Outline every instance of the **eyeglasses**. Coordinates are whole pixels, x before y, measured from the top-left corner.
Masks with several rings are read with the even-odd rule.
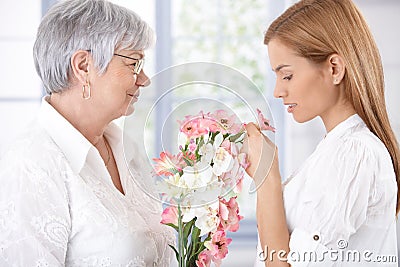
[[[131,64],[133,67],[133,73],[137,75],[142,71],[144,64],[145,60],[143,59],[138,59],[130,57],[127,56],[114,53],[115,56],[117,56],[130,59],[135,61],[135,63]]]

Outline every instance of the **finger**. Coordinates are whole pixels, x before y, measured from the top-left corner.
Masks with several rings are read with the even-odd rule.
[[[271,146],[275,146],[275,143],[270,140],[268,136],[264,135],[264,138],[267,143]]]
[[[260,127],[259,129],[258,125],[257,125],[252,122],[250,123],[245,126],[247,133],[247,135],[251,136],[252,135],[260,133]]]

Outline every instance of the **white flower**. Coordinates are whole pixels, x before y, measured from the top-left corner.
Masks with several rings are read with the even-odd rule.
[[[202,145],[199,150],[199,154],[202,155],[201,160],[203,162],[206,164],[210,164],[212,159],[213,159],[215,154],[215,150],[213,146],[209,143]]]
[[[203,134],[204,139],[204,143],[207,143],[209,139],[209,133],[204,135]]]
[[[164,180],[157,183],[157,187],[160,192],[162,193],[166,193],[168,197],[168,199],[174,198],[178,198],[179,199],[186,196],[190,191],[183,183],[179,174],[180,173],[177,173],[173,176],[169,176],[167,180]]]
[[[215,136],[214,141],[214,143],[213,144],[215,149],[219,148],[223,141],[223,135],[220,133],[219,133]]]
[[[228,151],[226,151],[223,147],[219,147],[216,151],[216,152],[213,159],[214,164],[213,167],[213,171],[216,176],[220,176],[222,173],[227,172],[231,170],[233,166],[233,158]]]
[[[210,205],[205,205],[200,207],[184,209],[182,210],[183,214],[183,219],[182,217],[183,222],[188,222],[194,218],[197,217],[195,224],[201,231],[200,236],[216,231],[220,221],[218,216],[218,212],[219,202],[215,202]]]
[[[188,138],[183,132],[179,132],[178,137],[178,141],[177,139],[178,145],[178,147],[182,146],[184,148],[185,146],[188,142]]]
[[[191,207],[187,208],[182,208],[182,221],[186,223],[190,221],[194,218],[197,217],[201,217],[208,213],[207,212],[203,207],[199,207],[193,208],[194,207]]]
[[[200,163],[193,165],[195,166],[188,166],[183,169],[183,175],[179,178],[181,179],[184,186],[190,189],[195,189],[203,187],[205,187],[213,181],[217,179],[218,178],[214,176],[213,171],[210,165],[199,162]]]

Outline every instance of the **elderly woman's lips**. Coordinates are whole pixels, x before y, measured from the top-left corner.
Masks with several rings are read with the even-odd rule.
[[[138,101],[139,97],[139,94],[126,94],[131,97],[133,98],[131,99],[135,102]]]

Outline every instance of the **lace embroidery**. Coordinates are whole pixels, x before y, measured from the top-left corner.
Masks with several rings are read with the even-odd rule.
[[[31,223],[38,232],[50,242],[60,248],[65,248],[65,245],[68,241],[68,232],[69,227],[68,223],[60,217],[44,215],[42,216],[33,218]]]
[[[143,257],[141,256],[137,256],[127,264],[127,267],[146,267],[146,263]]]
[[[10,202],[6,204],[4,203],[0,203],[0,232],[5,236],[6,236],[12,231],[15,229],[16,222],[15,217],[15,204],[12,202]]]
[[[35,267],[48,267],[50,266],[48,262],[44,259],[40,259],[36,262]]]
[[[109,257],[101,258],[100,258],[92,256],[77,260],[75,260],[71,263],[67,263],[67,265],[74,267],[79,267],[83,266],[92,267],[104,267],[115,266],[119,266],[121,265],[116,265],[112,263],[111,259]]]

